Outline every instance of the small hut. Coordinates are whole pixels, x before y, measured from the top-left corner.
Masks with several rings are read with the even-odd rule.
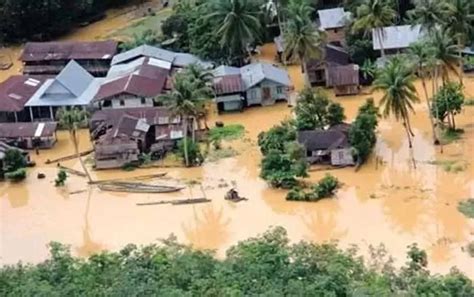
[[[345,65],[329,67],[328,72],[328,86],[334,88],[335,96],[354,95],[359,93],[359,66],[355,64],[348,64],[350,65]]]

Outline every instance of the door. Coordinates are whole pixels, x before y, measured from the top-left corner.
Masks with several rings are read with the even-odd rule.
[[[271,89],[268,87],[263,87],[262,90],[262,105],[266,105],[274,103],[272,102]]]

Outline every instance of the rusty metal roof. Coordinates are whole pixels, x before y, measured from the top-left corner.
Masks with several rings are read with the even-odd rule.
[[[217,95],[236,93],[239,93],[244,91],[244,89],[243,84],[240,74],[235,75],[230,75],[218,77],[217,76],[214,80],[214,89]]]
[[[57,122],[27,122],[23,123],[0,123],[0,139],[17,138],[51,137],[52,137],[57,129]]]
[[[25,46],[22,55],[20,59],[24,62],[62,60],[73,60],[71,59],[80,60],[111,60],[117,51],[117,41],[108,40],[106,41],[82,42],[28,42]]]
[[[16,75],[10,77],[5,81],[0,84],[0,111],[7,112],[19,112],[23,110],[26,103],[44,83],[48,77],[46,76],[36,76]]]

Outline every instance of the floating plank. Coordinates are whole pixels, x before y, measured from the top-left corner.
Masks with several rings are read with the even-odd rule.
[[[193,198],[191,199],[175,200],[165,201],[147,202],[143,203],[139,203],[135,204],[138,206],[142,206],[161,205],[163,204],[180,205],[195,204],[212,202],[211,201],[210,199],[202,198]]]
[[[48,159],[45,163],[48,164],[56,163],[71,160],[77,158],[76,154],[72,155],[70,155],[51,160]],[[95,150],[93,149],[79,153],[81,157],[86,156],[90,154]]]
[[[138,176],[125,178],[117,179],[102,180],[98,181],[93,181],[89,183],[92,184],[96,184],[113,183],[117,182],[118,183],[123,182],[127,180],[144,180],[148,179],[159,178],[164,176],[168,173],[159,173],[157,174],[144,175]]]
[[[140,183],[120,182],[111,182],[107,183],[102,183],[97,186],[103,191],[119,192],[138,193],[168,193],[177,192],[183,189],[183,187],[178,187],[162,185],[156,185]]]
[[[87,177],[87,176],[84,172],[78,171],[74,169],[69,168],[64,166],[60,166],[58,167],[68,173],[82,177]]]

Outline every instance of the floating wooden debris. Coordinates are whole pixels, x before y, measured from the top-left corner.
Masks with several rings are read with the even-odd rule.
[[[56,163],[71,160],[77,158],[77,156],[75,153],[74,155],[70,155],[66,156],[51,160],[48,159],[45,163],[48,164]],[[95,150],[93,149],[86,151],[80,153],[81,158],[82,157],[90,154]]]
[[[164,201],[148,202],[142,203],[138,203],[135,205],[140,206],[161,205],[163,204],[180,205],[193,204],[206,203],[211,202],[211,200],[206,198],[193,198],[189,199],[176,200]]]
[[[162,185],[157,185],[141,183],[125,182],[111,182],[107,183],[102,183],[97,186],[103,191],[119,192],[138,193],[166,193],[177,192],[183,189],[183,187],[170,186]]]
[[[247,201],[248,199],[244,197],[241,197],[236,190],[232,188],[232,189],[227,192],[224,198],[226,200],[233,201],[231,202],[236,202]]]
[[[73,169],[63,166],[59,166],[59,168],[70,174],[76,175],[82,177],[87,177],[87,175],[83,172]]]
[[[163,177],[168,173],[159,173],[157,174],[144,175],[138,176],[125,178],[117,179],[102,180],[98,181],[93,181],[89,183],[91,184],[98,184],[115,183],[119,183],[124,182],[127,180],[143,180],[157,178]]]
[[[80,190],[76,191],[73,191],[68,194],[73,195],[83,193],[88,191],[86,190]]]

